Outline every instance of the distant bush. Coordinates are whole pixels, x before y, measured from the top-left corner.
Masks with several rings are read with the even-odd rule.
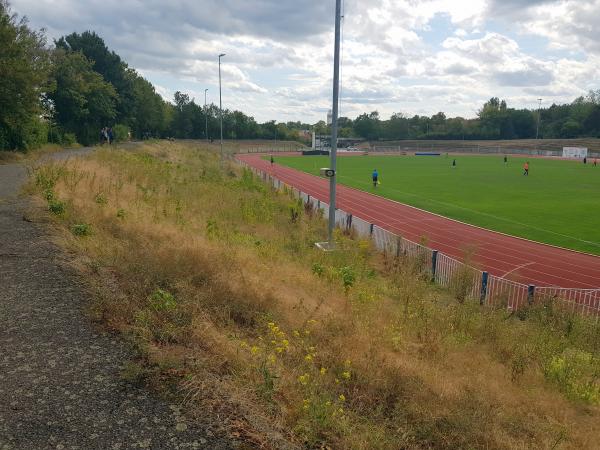
[[[52,143],[57,144],[64,147],[72,147],[77,145],[78,143],[76,135],[73,133],[68,132],[64,132],[59,126],[53,125],[48,127],[48,142]]]
[[[118,124],[113,127],[113,129],[114,137],[115,141],[119,142],[122,141],[127,141],[129,136],[130,128],[127,126],[122,124]]]

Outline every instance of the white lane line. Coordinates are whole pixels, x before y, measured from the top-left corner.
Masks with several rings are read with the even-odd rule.
[[[500,277],[503,278],[504,278],[510,274],[520,269],[530,265],[535,264],[535,262],[529,262],[516,267],[507,272]]]

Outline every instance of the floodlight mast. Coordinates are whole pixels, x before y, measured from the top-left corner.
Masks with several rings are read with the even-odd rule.
[[[207,87],[204,91],[205,100],[204,104],[205,124],[205,134],[206,142],[208,143],[209,140],[208,135],[208,119],[207,100],[207,93],[208,89]]]
[[[542,99],[538,99],[538,114],[536,132],[536,142],[539,137],[539,133],[540,119],[541,118],[540,114]]]
[[[219,67],[219,93],[220,115],[220,155],[221,165],[223,162],[223,117],[222,106],[221,83],[221,58],[226,55],[223,53],[218,55]]]
[[[328,246],[331,251],[335,245],[333,233],[335,225],[336,197],[337,169],[337,136],[339,97],[340,46],[341,10],[341,0],[336,0],[335,21],[334,67],[333,82],[333,102],[332,113],[331,136],[330,163],[330,168],[332,172],[330,179],[330,196],[329,207],[328,230]]]

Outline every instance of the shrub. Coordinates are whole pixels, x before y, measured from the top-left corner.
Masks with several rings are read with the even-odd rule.
[[[177,303],[174,296],[170,293],[161,289],[157,289],[149,298],[149,302],[152,308],[156,311],[169,311],[173,310],[177,307]]]
[[[75,134],[73,133],[64,133],[60,141],[61,144],[66,147],[71,147],[77,145],[77,138]]]
[[[95,195],[94,200],[97,204],[102,205],[106,205],[108,202],[108,200],[106,196],[103,192],[100,192]]]
[[[85,224],[76,224],[72,226],[72,231],[74,235],[82,237],[91,235],[91,226],[88,224],[83,223]]]
[[[127,126],[122,124],[118,124],[113,127],[113,132],[115,141],[119,142],[123,141],[127,141],[129,137],[130,128]]]
[[[49,201],[48,206],[49,211],[56,215],[60,216],[64,214],[66,209],[66,205],[65,203],[61,201],[56,199],[53,199]]]
[[[600,374],[600,360],[596,358],[590,353],[573,349],[565,351],[561,356],[553,356],[545,368],[545,375],[547,379],[555,383],[566,393],[572,398],[594,404],[600,404],[600,380],[597,379]]]

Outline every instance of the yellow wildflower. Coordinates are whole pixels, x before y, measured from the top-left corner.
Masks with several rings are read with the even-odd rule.
[[[282,345],[287,348],[289,345],[289,341],[285,339],[282,341]]]
[[[327,369],[323,367],[320,368],[320,373],[321,375],[325,375],[327,371]]]
[[[350,379],[351,377],[351,375],[349,371],[345,371],[342,373],[342,377],[345,379]]]
[[[293,333],[294,336],[296,337],[300,337],[300,332],[298,330],[294,330]]]
[[[305,374],[298,377],[298,382],[299,380],[300,384],[305,385],[309,382],[310,378],[309,374]]]
[[[251,347],[251,354],[254,355],[258,354],[260,352],[260,348],[256,346],[252,346],[254,347]]]
[[[307,354],[304,359],[308,362],[312,361],[313,359],[312,355],[308,354]]]
[[[346,400],[345,396],[342,394],[339,395],[339,400],[343,402]]]

